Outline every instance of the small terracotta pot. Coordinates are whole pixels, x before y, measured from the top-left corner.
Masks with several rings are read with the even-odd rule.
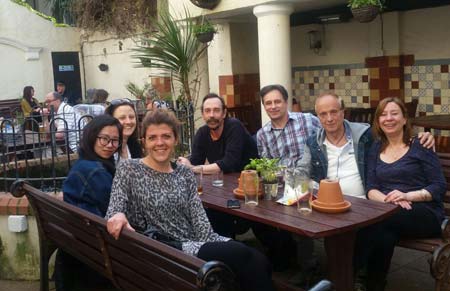
[[[239,183],[237,191],[243,195],[244,191],[243,184],[242,180],[243,181],[242,177],[247,173],[255,171],[253,170],[243,170],[241,173],[240,178],[238,178],[238,183]],[[263,189],[262,178],[259,182],[258,196],[259,195],[261,195],[263,191]]]
[[[317,200],[322,204],[326,205],[330,207],[339,207],[346,203],[345,202],[343,196],[338,180],[324,179],[319,182],[321,183],[320,184],[318,194],[318,198]]]

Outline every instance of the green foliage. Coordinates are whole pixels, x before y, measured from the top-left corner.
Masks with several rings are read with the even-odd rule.
[[[13,2],[17,4],[25,7],[32,12],[41,17],[52,22],[56,27],[67,27],[68,25],[61,23],[58,22],[55,18],[44,14],[34,9],[24,0],[10,0]]]
[[[125,86],[127,90],[127,91],[131,93],[136,99],[140,99],[141,100],[145,103],[146,95],[147,90],[151,87],[151,84],[149,83],[145,83],[142,88],[136,84],[132,82],[130,82]]]
[[[182,96],[189,102],[193,101],[195,107],[198,92],[197,87],[199,84],[197,69],[197,77],[191,82],[188,74],[197,66],[197,62],[204,52],[207,47],[201,47],[195,36],[194,28],[195,24],[186,9],[183,20],[176,20],[168,12],[163,12],[160,16],[159,21],[155,23],[157,32],[148,37],[141,37],[141,44],[132,50],[137,54],[131,56],[138,61],[138,67],[144,67],[157,69],[171,76],[173,80],[181,83],[182,91]]]
[[[194,34],[197,35],[202,33],[206,33],[211,32],[215,33],[217,32],[215,28],[210,22],[206,21],[202,23],[195,26],[194,29]]]
[[[370,5],[377,6],[381,9],[383,8],[383,4],[384,0],[349,0],[348,3],[348,7],[353,8],[351,9],[358,8]]]
[[[250,163],[245,166],[244,169],[247,170],[256,170],[263,178],[264,182],[273,182],[277,181],[277,178],[276,173],[280,168],[278,165],[279,158],[271,159],[265,158],[261,158],[259,159],[250,159]]]

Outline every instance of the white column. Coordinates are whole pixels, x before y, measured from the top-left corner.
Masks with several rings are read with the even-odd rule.
[[[219,94],[219,76],[224,75],[232,75],[232,57],[231,48],[230,27],[229,23],[225,22],[220,23],[216,23],[215,28],[217,29],[218,33],[214,35],[214,38],[208,47],[208,65],[209,79],[210,91]]]
[[[274,4],[262,5],[254,7],[253,12],[257,18],[258,28],[259,74],[260,72],[260,81],[261,87],[271,84],[281,84],[286,88],[289,94],[289,107],[291,107],[292,99],[291,55],[290,46],[290,15],[293,11],[292,4]],[[262,107],[262,120],[263,126],[269,119]]]

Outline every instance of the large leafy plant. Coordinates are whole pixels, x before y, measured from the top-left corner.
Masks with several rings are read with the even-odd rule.
[[[266,158],[261,158],[259,159],[250,159],[250,163],[245,166],[244,169],[247,170],[256,170],[260,176],[262,176],[264,182],[271,183],[276,182],[277,178],[276,174],[277,172],[280,168],[278,165],[279,158],[272,159]]]
[[[195,36],[195,23],[186,10],[182,20],[176,20],[169,13],[165,12],[160,15],[159,21],[155,24],[157,32],[148,37],[142,37],[140,45],[133,49],[136,54],[133,57],[138,60],[138,66],[157,69],[171,76],[173,80],[178,81],[181,85],[182,94],[186,101],[196,103],[198,93],[199,79],[197,70],[197,75],[194,74],[193,80],[190,79],[190,73],[197,68],[197,62],[204,52],[207,47],[201,45],[197,40]]]

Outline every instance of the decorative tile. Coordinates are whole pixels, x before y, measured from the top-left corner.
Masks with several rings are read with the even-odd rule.
[[[417,66],[411,66],[411,73],[419,73],[419,67]]]

